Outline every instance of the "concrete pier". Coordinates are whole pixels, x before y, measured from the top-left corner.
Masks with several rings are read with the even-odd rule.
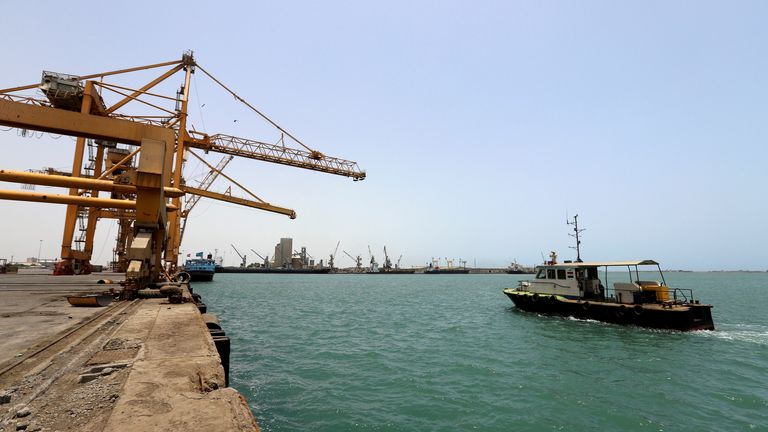
[[[258,427],[244,398],[234,389],[225,387],[224,370],[212,339],[198,309],[191,303],[171,304],[165,299],[149,299],[115,303],[103,308],[72,307],[66,300],[67,295],[102,292],[117,285],[96,284],[100,278],[120,279],[118,275],[58,276],[23,275],[0,275],[0,431],[138,431],[196,430],[205,431],[259,431]]]

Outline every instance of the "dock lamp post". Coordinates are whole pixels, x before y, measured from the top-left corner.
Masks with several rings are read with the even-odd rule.
[[[37,264],[41,263],[40,262],[41,249],[43,240],[41,240],[43,239],[39,240],[39,246],[37,258]]]

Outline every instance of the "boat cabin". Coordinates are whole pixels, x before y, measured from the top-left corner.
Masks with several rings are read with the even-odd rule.
[[[592,262],[567,262],[560,263],[552,262],[536,267],[536,274],[535,279],[527,282],[525,289],[532,293],[543,295],[557,295],[572,299],[594,299],[600,301],[613,301],[625,304],[664,302],[669,300],[669,291],[662,272],[658,263],[652,260],[640,261]],[[639,266],[655,266],[660,276],[661,281],[640,280]],[[629,273],[629,279],[620,276],[620,273],[613,271],[609,273],[608,267],[626,267]],[[613,277],[622,279],[622,282],[614,282],[612,286],[608,285],[609,274]],[[600,280],[599,271],[604,268],[604,278]]]

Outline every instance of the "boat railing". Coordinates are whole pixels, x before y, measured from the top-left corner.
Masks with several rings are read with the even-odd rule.
[[[678,288],[670,288],[670,294],[674,302],[692,303],[696,302],[694,300],[693,293],[692,289]]]
[[[535,281],[536,284],[545,284],[550,285],[554,287],[568,289],[570,288],[570,286],[564,285],[559,284],[555,282],[545,281]],[[518,290],[527,290],[527,288],[531,286],[532,281],[519,281],[518,284]]]
[[[664,303],[683,304],[695,303],[692,289],[682,288],[669,288],[668,295],[668,300],[662,302]],[[657,295],[656,291],[649,290],[639,291],[640,303],[652,303],[657,302]],[[618,297],[615,288],[605,288],[603,291],[604,298],[600,301],[611,302],[618,302]]]

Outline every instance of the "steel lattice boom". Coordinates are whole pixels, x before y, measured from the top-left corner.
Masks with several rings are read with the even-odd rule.
[[[309,151],[286,147],[279,145],[221,134],[216,134],[210,136],[195,132],[189,132],[202,138],[192,138],[187,143],[187,147],[198,148],[207,152],[210,151],[253,159],[349,177],[356,181],[365,179],[366,173],[359,168],[356,162],[338,158],[326,156],[317,151]]]

